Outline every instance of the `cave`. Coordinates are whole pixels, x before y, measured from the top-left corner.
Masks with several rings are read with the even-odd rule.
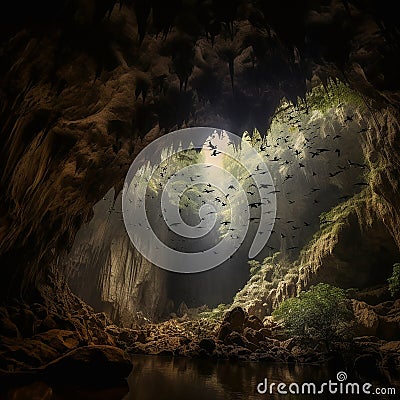
[[[321,383],[333,378],[390,389],[400,391],[400,174],[399,27],[395,4],[366,0],[329,0],[297,2],[175,0],[167,2],[151,0],[71,0],[31,2],[24,0],[11,5],[0,15],[0,124],[2,144],[0,151],[0,399],[174,399],[251,398],[266,376],[268,381]],[[330,297],[319,298],[320,320],[312,315],[295,335],[290,329],[287,309],[317,290],[329,290],[342,300],[328,318],[342,318],[338,324],[330,322],[329,337],[309,327],[315,322],[319,327]],[[342,304],[348,314],[339,316]]]

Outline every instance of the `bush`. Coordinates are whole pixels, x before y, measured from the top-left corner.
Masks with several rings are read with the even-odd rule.
[[[260,270],[262,266],[262,265],[259,261],[255,260],[250,260],[248,262],[250,269],[250,276],[253,276],[257,274]]]
[[[390,292],[393,297],[400,293],[400,263],[396,263],[393,267],[393,271],[392,276],[388,279],[389,287]]]
[[[273,313],[274,319],[283,324],[284,327],[289,335],[327,341],[327,346],[331,340],[342,338],[348,333],[353,317],[350,302],[344,290],[321,282],[319,285],[313,286],[307,291],[301,292],[298,297],[285,300]]]
[[[208,311],[204,311],[198,314],[199,318],[202,318],[216,320],[222,320],[227,310],[229,309],[230,305],[223,304],[221,303],[215,308]]]

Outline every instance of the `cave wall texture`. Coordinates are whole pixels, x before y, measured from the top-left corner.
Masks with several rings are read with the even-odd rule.
[[[2,145],[0,151],[0,296],[4,298],[17,295],[33,296],[47,272],[60,256],[70,249],[79,228],[93,217],[93,206],[112,188],[119,194],[127,169],[137,153],[153,139],[178,127],[201,125],[217,126],[238,133],[256,128],[261,132],[265,131],[280,100],[284,97],[296,103],[317,78],[325,85],[329,78],[339,78],[362,95],[371,109],[366,157],[371,166],[370,186],[366,190],[364,218],[355,209],[353,214],[366,228],[384,225],[396,244],[400,247],[399,180],[399,25],[394,3],[374,0],[312,1],[299,2],[226,0],[119,1],[62,0],[64,1],[16,2],[0,18],[0,124]],[[335,241],[329,241],[309,252],[296,287],[304,287],[314,280],[324,257],[331,257]],[[293,286],[282,285],[276,292],[283,294],[293,290]]]
[[[71,250],[57,261],[57,268],[66,279],[73,292],[99,312],[106,312],[111,319],[120,325],[130,327],[135,323],[143,323],[149,321],[156,321],[173,310],[167,308],[171,304],[167,297],[167,271],[153,265],[134,248],[126,231],[122,218],[121,192],[115,200],[114,190],[112,189],[94,206],[94,216],[89,224],[85,224],[78,232]]]

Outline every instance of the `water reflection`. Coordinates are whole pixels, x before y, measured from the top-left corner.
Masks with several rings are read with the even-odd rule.
[[[17,387],[11,387],[7,389],[0,387],[0,400],[121,400],[129,390],[126,386],[119,387],[96,389],[62,385],[64,386],[52,386],[51,384],[40,381],[36,381],[31,383]]]
[[[284,382],[288,383],[297,382],[311,382],[320,383],[335,377],[335,372],[316,366],[307,366],[243,362],[219,361],[208,359],[195,360],[184,358],[176,358],[172,359],[160,357],[144,356],[139,356],[133,358],[134,368],[128,380],[130,392],[123,400],[240,400],[244,399],[253,400],[259,400],[263,398],[282,398],[282,395],[259,394],[256,390],[257,384],[267,377],[270,382]],[[288,394],[283,397],[289,399],[300,398],[296,395]],[[315,396],[303,395],[302,399],[315,398]],[[323,395],[325,399],[328,395]]]
[[[273,395],[256,393],[257,384],[267,378],[269,383],[295,383],[314,382],[319,389],[321,383],[331,380],[336,381],[336,375],[338,371],[321,366],[270,363],[240,362],[206,359],[172,358],[156,356],[133,356],[134,367],[128,379],[129,391],[127,387],[103,388],[94,389],[74,386],[66,377],[65,385],[61,386],[38,381],[16,387],[5,388],[0,385],[0,400],[182,400],[251,400],[274,399],[316,399],[357,398],[364,399],[372,397],[364,394],[359,396],[348,394],[329,395],[325,393],[318,395],[300,395],[292,394],[280,395],[275,391]],[[371,381],[374,389],[378,387],[385,388],[396,386],[397,395],[371,396],[382,400],[398,398],[400,380],[398,375],[388,374],[385,379],[383,374],[378,381]],[[349,375],[347,382],[361,382]]]

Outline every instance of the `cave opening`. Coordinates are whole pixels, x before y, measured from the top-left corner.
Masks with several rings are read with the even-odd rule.
[[[211,270],[193,274],[185,274],[163,270],[154,265],[133,248],[124,225],[121,195],[112,189],[95,205],[93,219],[79,231],[72,248],[59,262],[73,291],[99,311],[103,311],[119,324],[130,326],[134,322],[159,321],[186,315],[195,318],[217,307],[225,307],[239,298],[261,265],[275,260],[273,275],[276,286],[289,270],[300,270],[299,261],[317,235],[329,225],[341,224],[340,205],[362,196],[368,185],[370,169],[365,157],[370,127],[365,116],[368,111],[361,97],[341,83],[332,81],[327,89],[315,83],[304,101],[295,106],[283,99],[275,113],[269,128],[264,134],[257,131],[243,133],[240,140],[250,144],[267,163],[273,182],[272,192],[276,195],[277,209],[272,221],[271,234],[261,253],[253,260],[248,259],[249,239],[257,234],[257,226],[250,225],[246,244],[226,261]],[[344,250],[336,246],[333,259],[325,262],[332,267],[314,281],[326,280],[344,287],[366,288],[374,282],[384,284],[396,259],[396,247],[385,226],[371,227],[368,234],[359,231],[361,222],[352,216],[348,229],[341,233]],[[181,170],[206,162],[216,163],[232,171],[232,161],[225,155],[216,157],[215,132],[204,140],[202,149],[193,149],[179,153],[158,166],[148,166],[140,173],[149,181],[148,206],[149,222],[167,245],[177,247],[177,237],[168,224],[179,225],[173,221],[164,221],[160,212],[161,196],[165,184]],[[190,179],[193,187],[186,189],[181,197],[175,198],[182,220],[190,226],[200,225],[199,208],[209,202],[214,208],[205,215],[216,214],[218,228],[212,235],[180,243],[180,251],[200,251],[213,245],[229,233],[232,241],[237,235],[233,228],[223,229],[235,213],[240,213],[239,206],[230,206],[230,215],[226,214],[228,199],[224,193],[215,192],[210,183],[204,183],[210,176],[203,177],[202,167],[192,171]],[[241,172],[248,203],[255,204],[265,201],[257,194],[253,198],[256,185]],[[357,241],[356,252],[348,253],[347,240]],[[365,235],[369,235],[372,245],[363,246]],[[235,157],[240,160],[242,150],[239,144]],[[195,179],[203,181],[202,185],[193,185]],[[174,184],[190,187],[178,180]]]
[[[287,382],[332,379],[339,370],[361,383],[367,379],[386,386],[399,386],[400,287],[399,134],[399,29],[395,3],[360,0],[283,3],[254,0],[216,1],[92,1],[31,2],[24,0],[0,14],[0,136],[3,142],[0,152],[0,399],[27,397],[92,397],[93,393],[77,393],[76,386],[120,385],[116,392],[101,390],[100,397],[121,398],[129,371],[130,398],[217,398],[252,396],[258,380],[275,373]],[[166,204],[180,211],[164,225],[158,205],[164,184],[164,165],[155,168],[156,179],[146,185],[148,226],[138,220],[133,233],[147,241],[147,227],[159,233],[163,243],[181,252],[203,251],[228,237],[229,249],[239,244],[236,229],[249,222],[244,240],[231,259],[206,271],[182,274],[161,268],[153,257],[159,251],[154,245],[147,259],[132,243],[132,234],[126,227],[124,199],[126,175],[141,153],[167,134],[200,126],[238,133],[240,144],[247,143],[269,168],[272,187],[261,179],[264,166],[250,163],[254,177],[233,184],[228,199],[223,197],[232,182],[213,174],[224,190],[206,184],[184,191],[180,199],[167,195]],[[188,152],[170,164],[181,170],[199,162],[204,155],[229,172],[235,169],[212,136],[203,139],[203,152]],[[209,236],[197,236],[184,243],[177,240],[182,228],[201,231],[213,221],[216,228]],[[327,307],[333,316],[341,314],[343,304],[351,317],[321,329]],[[299,312],[278,315],[275,311],[298,304],[312,294],[315,299]],[[260,253],[249,257],[254,241],[270,234]],[[235,205],[239,185],[244,190],[247,211]],[[200,268],[194,256],[192,264],[176,263],[180,269]],[[322,292],[338,295],[335,308]],[[290,316],[297,315],[298,331],[290,328]],[[263,221],[274,196],[277,208]],[[209,179],[197,172],[190,179]],[[307,376],[307,364],[318,364]],[[212,257],[219,260],[226,251],[219,251]]]

